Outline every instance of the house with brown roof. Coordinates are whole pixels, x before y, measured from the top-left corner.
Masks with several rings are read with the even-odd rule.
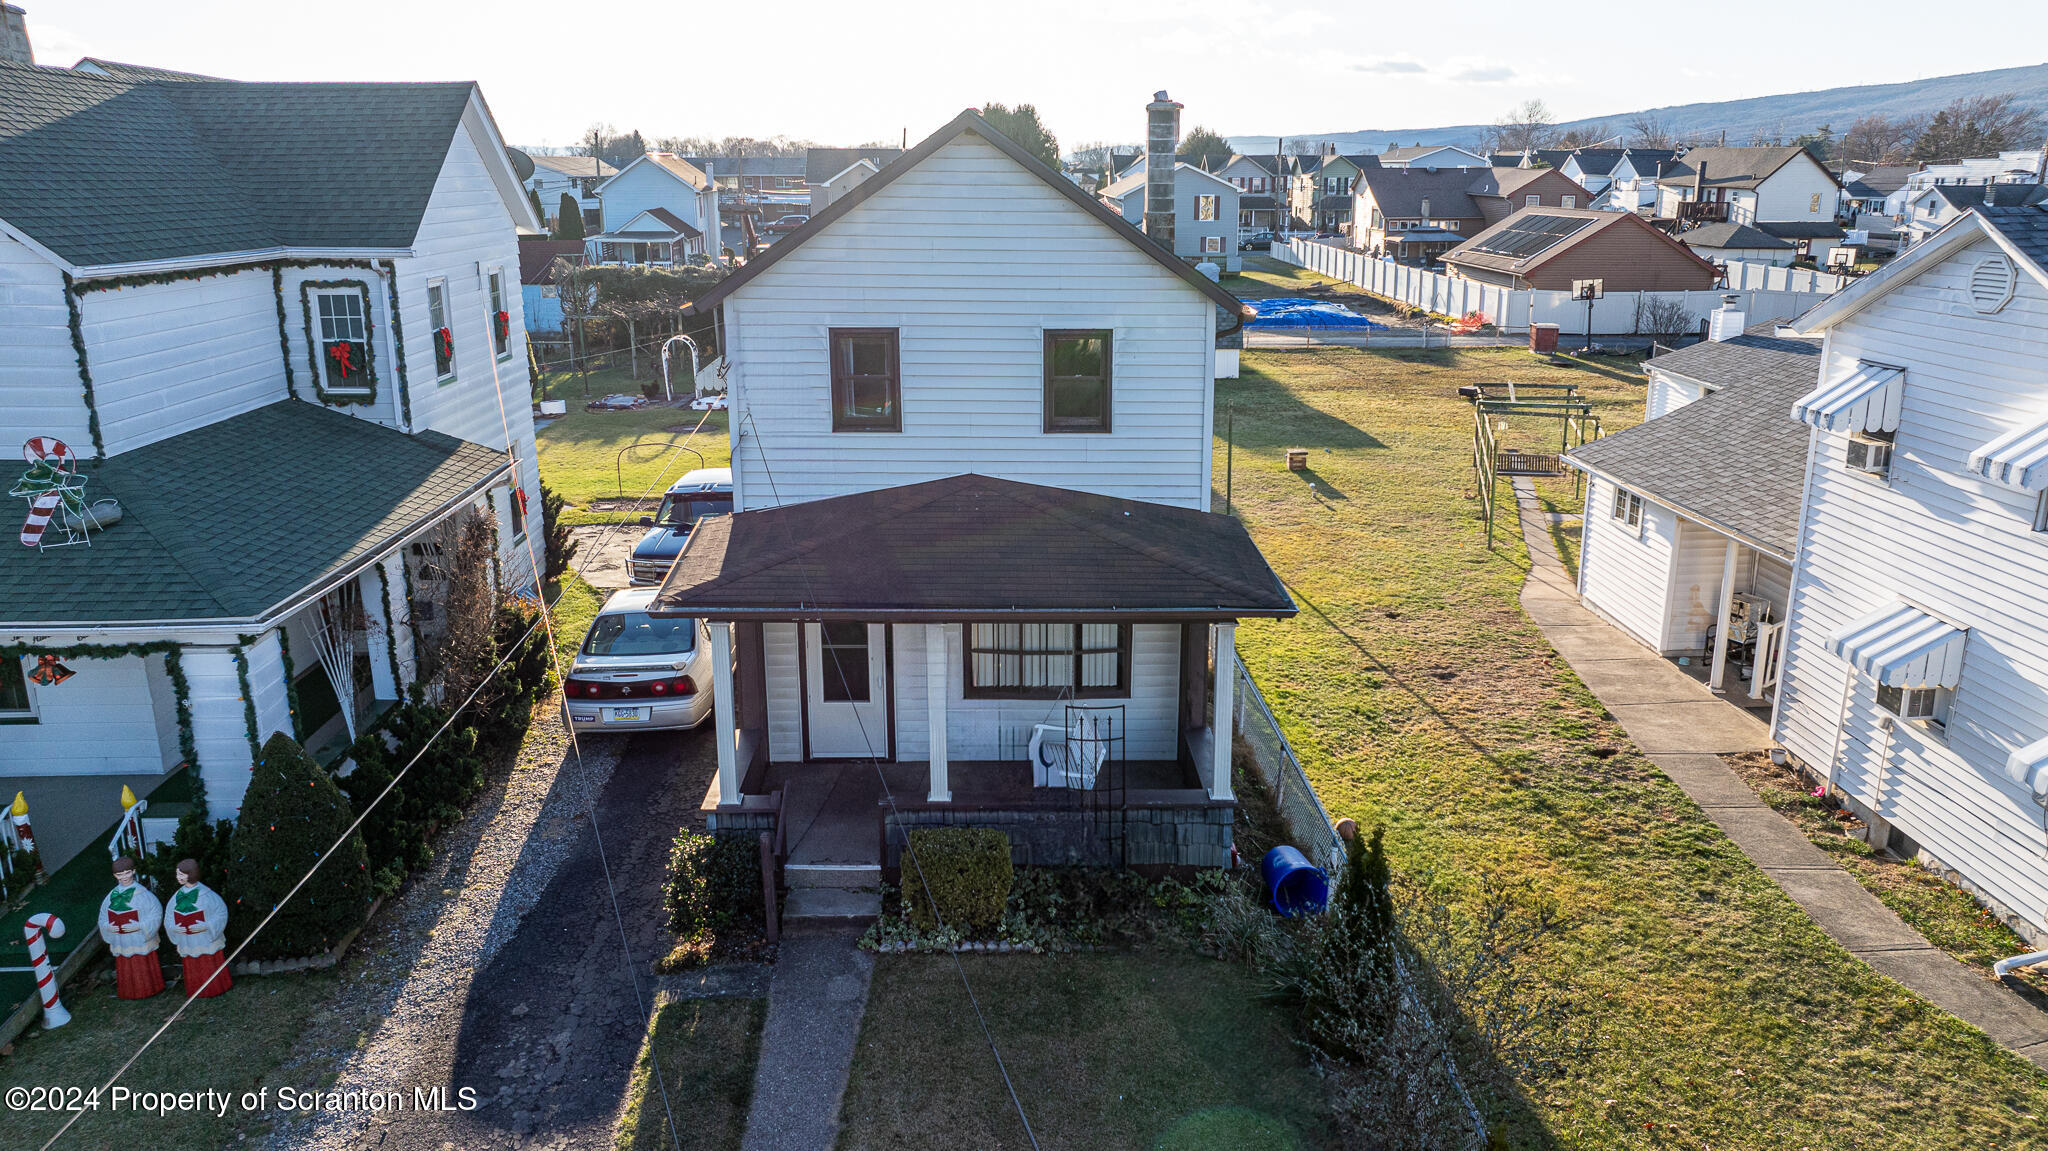
[[[1585,190],[1552,169],[1489,168],[1366,167],[1356,177],[1351,233],[1354,246],[1367,252],[1419,264],[1432,263],[1470,237],[1525,206],[1584,206],[1590,199]]]
[[[1531,207],[1520,210],[1441,257],[1452,276],[1514,289],[1571,290],[1576,280],[1601,279],[1607,292],[1702,290],[1717,286],[1721,274],[1712,264],[1634,213],[1555,207]]]
[[[788,884],[803,890],[837,876],[877,881],[915,827],[982,824],[1007,830],[1017,862],[1219,866],[1230,859],[1230,756],[1236,620],[1293,615],[1294,604],[1238,521],[1210,510],[1216,341],[1243,322],[1242,302],[967,110],[698,299],[691,314],[718,313],[728,371],[735,515],[704,521],[676,561],[649,610],[708,622],[714,654],[718,773],[703,810],[715,831],[779,829],[789,842]]]

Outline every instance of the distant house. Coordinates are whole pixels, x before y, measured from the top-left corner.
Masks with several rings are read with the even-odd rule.
[[[537,194],[547,226],[552,230],[558,227],[559,199],[565,192],[575,196],[581,210],[586,230],[597,230],[603,227],[601,205],[595,191],[605,180],[617,174],[618,170],[598,157],[530,154],[534,173],[524,182],[526,187]]]
[[[1302,157],[1289,154],[1275,155],[1232,154],[1219,164],[1214,157],[1200,157],[1199,166],[1235,185],[1240,191],[1240,228],[1245,231],[1308,228],[1313,201],[1311,182],[1302,173]]]
[[[1907,245],[1916,243],[1952,223],[1965,213],[1979,206],[2029,206],[2048,200],[2048,189],[2037,183],[2021,184],[1999,183],[1993,184],[1931,186],[1907,199],[1899,226],[1902,242]]]
[[[805,186],[805,158],[798,156],[692,156],[683,158],[685,162],[700,170],[712,173],[714,181],[721,191],[754,193],[801,190]]]
[[[1608,191],[1618,179],[1631,179],[1644,175],[1655,176],[1658,165],[1674,159],[1677,153],[1670,149],[1582,148],[1570,152],[1554,167],[1597,197]]]
[[[1499,222],[1521,208],[1538,206],[1572,208],[1590,207],[1592,198],[1588,191],[1556,168],[1490,168],[1473,171],[1467,190],[1486,225]]]
[[[1239,194],[1235,186],[1190,164],[1181,161],[1174,165],[1176,215],[1174,253],[1187,262],[1212,261],[1225,273],[1239,273],[1242,263],[1239,247],[1238,208]],[[1110,207],[1135,227],[1143,228],[1147,182],[1143,169],[1103,190],[1100,196]]]
[[[1441,259],[1453,276],[1516,289],[1570,290],[1577,279],[1602,279],[1606,292],[1701,290],[1717,286],[1721,272],[1706,260],[1635,214],[1581,209],[1526,207],[1446,253]]]
[[[810,211],[815,214],[846,196],[869,178],[879,173],[881,165],[871,158],[861,157],[855,159],[846,167],[810,189],[809,197]]]
[[[651,152],[631,162],[598,187],[604,232],[587,238],[591,259],[601,262],[681,264],[692,255],[715,255],[713,245],[720,231],[718,193],[711,175],[671,153]]]
[[[1426,264],[1519,209],[1531,206],[1580,207],[1589,199],[1585,190],[1550,169],[1379,167],[1361,168],[1355,184],[1351,234],[1354,245],[1363,251],[1411,263]]]
[[[1460,147],[1448,145],[1419,145],[1391,146],[1376,154],[1379,163],[1384,167],[1414,168],[1491,167],[1491,157]]]
[[[706,240],[703,231],[676,216],[666,208],[654,207],[643,211],[621,226],[587,238],[584,244],[587,257],[592,263],[650,265],[669,267],[684,266],[693,257],[706,254]]]
[[[1688,248],[1709,261],[1724,265],[1730,261],[1788,266],[1797,258],[1797,247],[1793,242],[1779,238],[1752,225],[1720,222],[1699,226],[1678,234],[1676,238]]]
[[[1801,256],[1820,261],[1844,236],[1837,222],[1843,188],[1834,176],[1808,149],[1798,146],[1771,147],[1701,147],[1666,165],[1657,182],[1656,216],[1677,231],[1704,224],[1724,222],[1752,225],[1797,245]]]
[[[811,193],[810,214],[818,214],[836,198],[845,194],[864,176],[856,178],[848,170],[863,160],[876,172],[901,153],[901,149],[884,147],[868,148],[814,148],[806,149],[804,161],[804,181]],[[836,180],[837,184],[831,190],[828,186]]]
[[[528,332],[536,334],[557,334],[563,331],[563,312],[554,278],[555,263],[559,258],[579,262],[586,256],[583,241],[557,241],[544,239],[522,238],[519,248],[521,290]]]
[[[1662,169],[1676,159],[1678,152],[1668,149],[1629,148],[1606,173],[1606,186],[1599,191],[1593,206],[1604,210],[1625,211],[1648,215],[1654,213],[1657,193],[1657,178]]]
[[[1743,702],[1763,702],[1787,616],[1808,436],[1788,415],[1793,402],[1813,388],[1822,362],[1820,340],[1789,337],[1770,322],[1743,329],[1740,318],[1716,316],[1716,338],[1644,361],[1649,377],[1644,423],[1573,450],[1566,461],[1587,475],[1578,584],[1582,602],[1650,649],[1702,668],[1711,682]]]
[[[1367,155],[1330,155],[1323,156],[1313,177],[1312,225],[1319,231],[1349,232],[1354,205],[1354,191],[1361,173],[1369,167],[1378,167],[1377,158]]]

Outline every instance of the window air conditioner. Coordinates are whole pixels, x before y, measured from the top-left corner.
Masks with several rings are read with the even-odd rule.
[[[1846,464],[1852,469],[1879,476],[1887,475],[1892,456],[1893,444],[1891,438],[1872,434],[1859,433],[1851,436],[1846,453]]]
[[[1904,688],[1880,685],[1877,690],[1876,702],[1880,709],[1900,718],[1920,720],[1931,720],[1935,718],[1936,704],[1936,689],[1932,687]]]

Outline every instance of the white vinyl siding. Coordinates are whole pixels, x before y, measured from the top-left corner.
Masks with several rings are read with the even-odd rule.
[[[1700,384],[1658,370],[1654,366],[1650,368],[1645,408],[1645,420],[1655,419],[1701,398],[1704,393]]]
[[[0,234],[0,442],[12,463],[20,446],[29,436],[52,435],[72,446],[83,459],[91,455],[91,440],[59,268],[19,242]]]
[[[176,719],[167,730],[160,725],[151,695],[146,659],[130,656],[111,660],[68,658],[63,662],[75,674],[56,687],[27,686],[36,711],[36,722],[0,724],[0,776],[79,775],[144,773],[162,770],[166,763],[164,736],[170,737],[170,763],[176,763]],[[26,670],[35,667],[33,659],[15,661]],[[13,800],[11,788],[0,804]],[[247,748],[244,742],[243,757],[246,776]],[[162,659],[153,660],[160,675]]]
[[[1979,315],[1964,297],[1969,270],[1993,246],[1986,240],[1933,267],[1830,331],[1827,358],[1835,374],[1858,359],[1905,366],[1903,409],[1890,479],[1879,482],[1841,466],[1845,436],[1818,433],[1790,618],[1792,625],[1775,733],[1795,754],[1836,781],[1985,893],[2039,926],[2048,910],[2048,877],[2039,807],[2003,770],[2009,751],[2048,734],[2048,627],[2039,606],[2048,600],[2048,554],[2030,526],[2036,498],[1980,479],[1966,470],[1967,453],[1998,434],[2038,418],[2044,400],[2040,364],[2048,361],[2048,295],[2032,277],[2022,277],[2013,302],[1998,315]],[[1872,684],[1827,651],[1827,642],[1842,626],[1884,604],[1907,599],[1971,629],[1946,740],[1912,724],[1881,732]]]
[[[1665,653],[1696,652],[1706,649],[1706,631],[1717,621],[1728,539],[1699,524],[1680,518],[1673,555],[1673,572],[1658,650]],[[1738,560],[1737,586],[1741,587],[1748,565]]]
[[[991,146],[964,135],[769,268],[727,300],[725,314],[737,408],[731,426],[749,430],[733,453],[739,507],[747,509],[937,479],[967,472],[1196,508],[1208,507],[1215,305],[1173,274]],[[841,326],[900,330],[903,429],[900,434],[855,437],[831,433],[826,332]],[[1115,391],[1112,433],[1085,437],[1044,434],[1043,331],[1075,327],[1113,330]]]
[[[1649,648],[1661,649],[1672,574],[1672,557],[1675,517],[1669,510],[1648,501],[1643,502],[1641,530],[1611,516],[1616,488],[1611,482],[1596,477],[1588,483],[1588,501],[1583,518],[1580,590],[1584,602]]]

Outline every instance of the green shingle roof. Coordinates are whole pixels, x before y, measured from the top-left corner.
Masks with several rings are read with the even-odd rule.
[[[122,504],[123,519],[85,545],[37,550],[6,540],[0,551],[0,624],[81,624],[260,617],[299,591],[376,556],[396,538],[480,489],[510,466],[504,453],[434,432],[411,435],[298,400],[285,400],[86,466],[88,500],[112,497]],[[26,514],[27,501],[15,499],[15,510]]]
[[[281,247],[410,247],[474,85],[469,83],[247,83],[128,69],[114,76],[0,62],[0,217],[76,265],[89,266]]]

